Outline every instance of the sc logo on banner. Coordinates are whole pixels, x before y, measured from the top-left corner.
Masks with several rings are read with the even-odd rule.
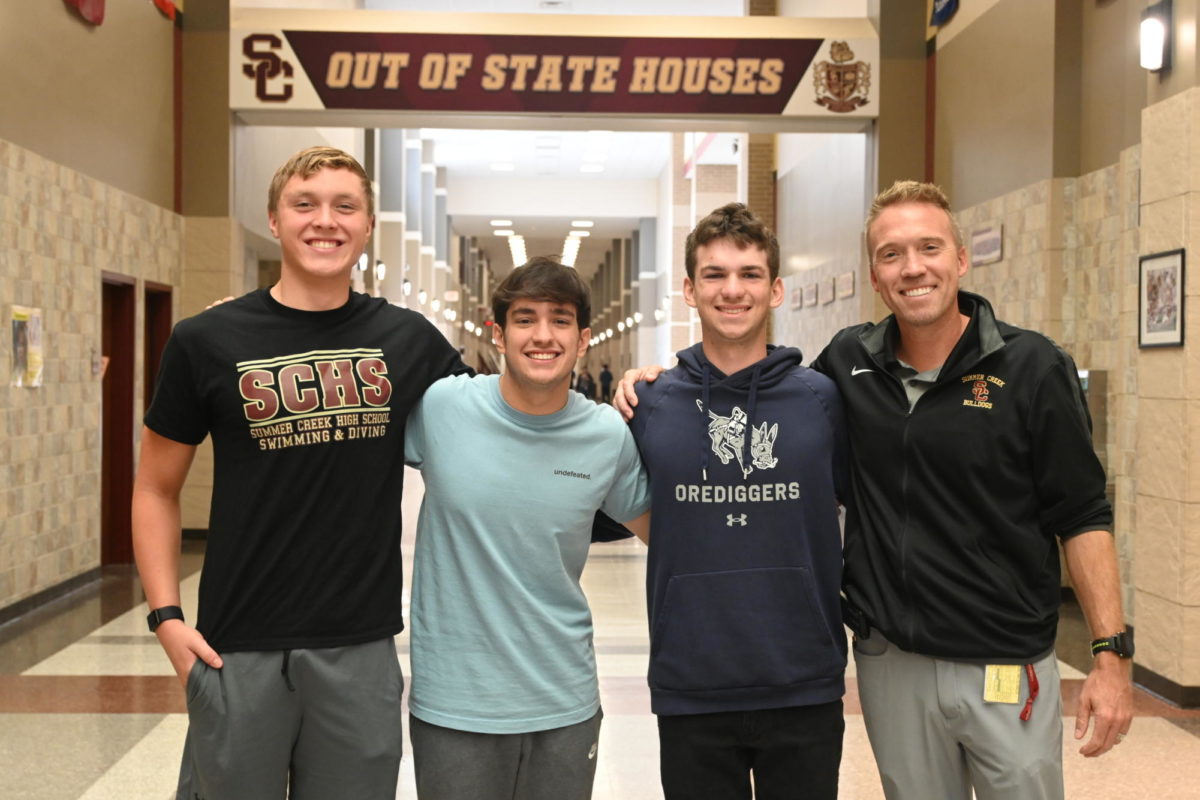
[[[293,97],[293,85],[289,82],[284,84],[280,92],[271,92],[268,82],[279,77],[292,78],[294,71],[292,65],[282,59],[273,51],[283,47],[280,38],[272,34],[253,34],[245,37],[243,41],[243,55],[253,63],[244,64],[242,70],[245,77],[255,78],[255,95],[262,102],[286,102]],[[266,45],[267,49],[259,49],[259,45]]]

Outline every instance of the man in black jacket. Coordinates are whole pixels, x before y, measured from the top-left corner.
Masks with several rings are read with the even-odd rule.
[[[944,194],[935,185],[900,182],[876,197],[865,227],[871,282],[893,314],[879,324],[856,325],[839,333],[813,365],[835,380],[844,399],[855,462],[845,544],[845,583],[864,718],[889,800],[931,798],[1013,798],[1062,798],[1062,719],[1054,645],[1060,588],[1057,540],[1061,541],[1077,596],[1093,633],[1095,662],[1079,697],[1075,739],[1094,729],[1081,754],[1098,757],[1122,739],[1132,721],[1131,638],[1125,629],[1104,473],[1091,447],[1089,419],[1072,359],[1046,337],[997,321],[986,299],[958,289],[968,266],[966,250]]]

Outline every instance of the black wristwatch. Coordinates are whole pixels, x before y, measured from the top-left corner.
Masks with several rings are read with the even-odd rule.
[[[182,609],[178,606],[165,606],[151,611],[148,616],[147,621],[150,632],[155,632],[158,626],[163,622],[174,619],[184,621],[184,614]]]
[[[1135,650],[1132,631],[1125,630],[1117,633],[1109,637],[1092,640],[1091,647],[1093,657],[1101,652],[1110,651],[1122,658],[1132,658]]]

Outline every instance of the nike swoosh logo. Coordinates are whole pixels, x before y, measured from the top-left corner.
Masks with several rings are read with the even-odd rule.
[[[872,373],[876,371],[869,368],[862,368],[852,367],[851,376],[856,376],[860,374],[867,373]]]

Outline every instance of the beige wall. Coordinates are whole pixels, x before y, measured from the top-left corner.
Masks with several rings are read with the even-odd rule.
[[[1055,47],[1054,42],[1055,4],[1042,0],[1000,0],[937,52],[935,155],[934,176],[958,207],[971,205],[1053,176]]]
[[[104,24],[92,27],[64,2],[0,2],[0,88],[0,138],[35,151],[50,160],[157,205],[172,209],[174,188],[173,63],[174,24],[144,0],[107,0]]]
[[[45,366],[43,387],[30,389],[9,387],[7,370],[12,358],[11,336],[0,337],[0,362],[4,368],[0,391],[0,595],[0,609],[100,565],[100,513],[101,383],[91,370],[101,342],[101,272],[115,272],[137,278],[140,299],[143,279],[177,286],[182,265],[183,219],[170,211],[12,143],[0,139],[0,283],[1,313],[10,314],[10,303],[40,307],[43,312]],[[135,347],[135,406],[127,412],[141,420],[142,326],[139,300]]]
[[[1139,0],[1116,0],[1108,3],[1083,3],[1081,9],[1080,112],[1079,157],[1081,173],[1088,173],[1116,163],[1122,151],[1140,142],[1141,110],[1146,105],[1148,76],[1138,65],[1138,43],[1137,34],[1141,10],[1145,4]]]

